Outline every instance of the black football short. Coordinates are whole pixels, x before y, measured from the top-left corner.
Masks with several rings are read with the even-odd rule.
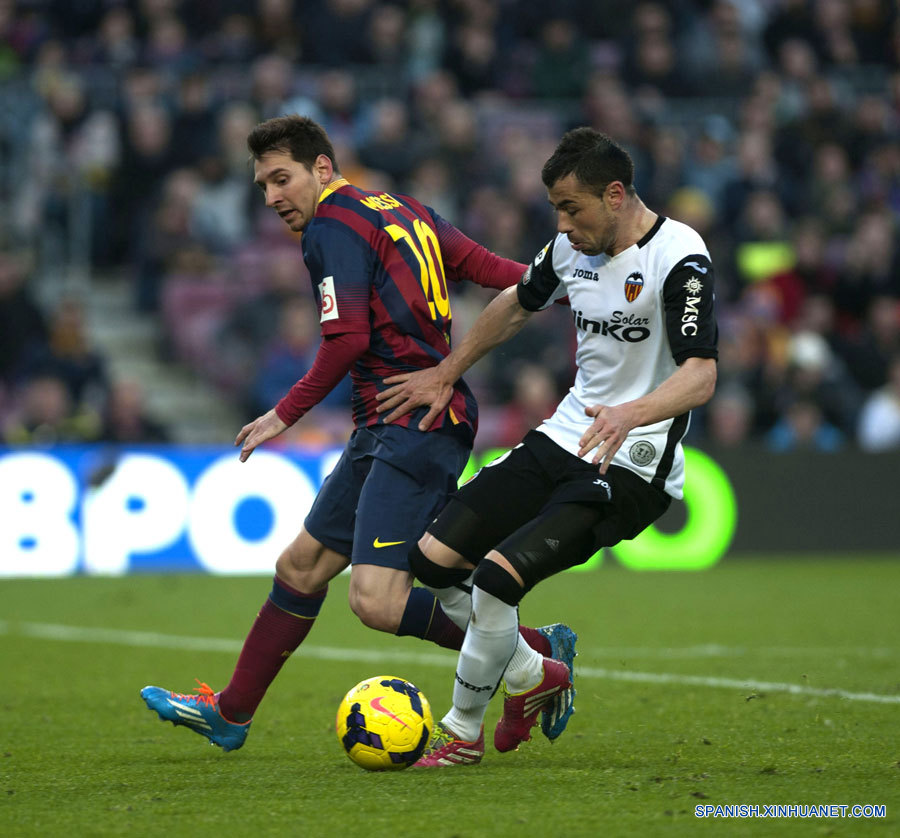
[[[665,512],[672,498],[626,468],[612,465],[603,476],[597,467],[569,453],[542,433],[530,431],[520,445],[483,468],[453,494],[447,506],[427,531],[475,565],[491,550],[496,550],[515,566],[529,589],[539,580],[586,561],[599,549],[633,538]]]

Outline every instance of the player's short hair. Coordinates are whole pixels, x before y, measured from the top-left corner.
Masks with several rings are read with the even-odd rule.
[[[634,194],[634,163],[628,152],[605,134],[588,127],[581,127],[569,131],[564,135],[554,152],[544,165],[541,174],[544,185],[549,189],[561,179],[573,173],[581,183],[600,195],[611,182],[620,181],[629,194]]]
[[[339,171],[332,144],[324,128],[311,118],[295,114],[291,114],[270,119],[256,125],[247,137],[247,145],[254,159],[259,160],[265,154],[274,151],[288,153],[292,159],[303,164],[311,171],[317,157],[322,153],[330,159],[335,172]]]

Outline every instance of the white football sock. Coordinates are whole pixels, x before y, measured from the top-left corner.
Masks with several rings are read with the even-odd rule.
[[[472,595],[472,614],[459,657],[453,693],[453,707],[442,721],[456,736],[465,741],[475,741],[479,736],[486,710],[507,665],[515,650],[518,633],[518,617],[516,608],[505,603],[475,586]]]
[[[518,639],[516,649],[507,667],[504,677],[508,691],[512,693],[520,693],[531,689],[539,684],[542,680],[544,675],[543,666],[543,656],[527,644],[521,635],[517,635]]]
[[[424,586],[436,596],[445,614],[461,629],[465,631],[471,615],[472,601],[471,594],[455,586],[444,588],[435,588]],[[468,587],[472,586],[472,574],[462,583]]]

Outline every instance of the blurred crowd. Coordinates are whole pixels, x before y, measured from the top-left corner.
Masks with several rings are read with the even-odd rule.
[[[307,113],[327,127],[344,175],[363,188],[409,192],[498,254],[526,261],[555,233],[539,170],[564,130],[590,124],[624,144],[635,159],[637,191],[652,210],[695,226],[708,243],[717,273],[720,360],[717,396],[697,417],[690,434],[697,443],[733,447],[751,440],[775,450],[900,449],[900,1],[871,0],[354,0],[0,0],[0,420],[7,443],[60,439],[163,440],[172,430],[144,415],[136,382],[112,382],[84,324],[84,300],[68,293],[40,294],[41,285],[76,261],[88,265],[93,276],[129,274],[135,310],[160,319],[167,358],[208,378],[248,419],[266,410],[303,374],[317,348],[319,329],[298,241],[264,205],[252,184],[244,138],[257,121],[287,112]],[[549,412],[571,383],[572,332],[565,307],[555,306],[467,375],[482,404],[481,447],[513,443]],[[330,440],[349,401],[346,382],[329,397],[320,423],[306,422],[307,434]],[[482,289],[460,286],[453,297],[454,329],[461,335],[486,302]]]

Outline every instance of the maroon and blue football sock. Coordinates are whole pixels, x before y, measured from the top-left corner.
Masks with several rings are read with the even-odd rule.
[[[229,721],[243,723],[250,719],[286,660],[307,636],[319,612],[327,592],[327,587],[312,594],[305,594],[294,589],[276,577],[270,594],[260,611],[245,641],[230,682],[218,697],[220,713]]]
[[[413,586],[410,591],[409,597],[397,631],[397,636],[413,636],[428,640],[440,646],[458,651],[462,645],[464,633],[444,612],[439,601],[428,589]]]

